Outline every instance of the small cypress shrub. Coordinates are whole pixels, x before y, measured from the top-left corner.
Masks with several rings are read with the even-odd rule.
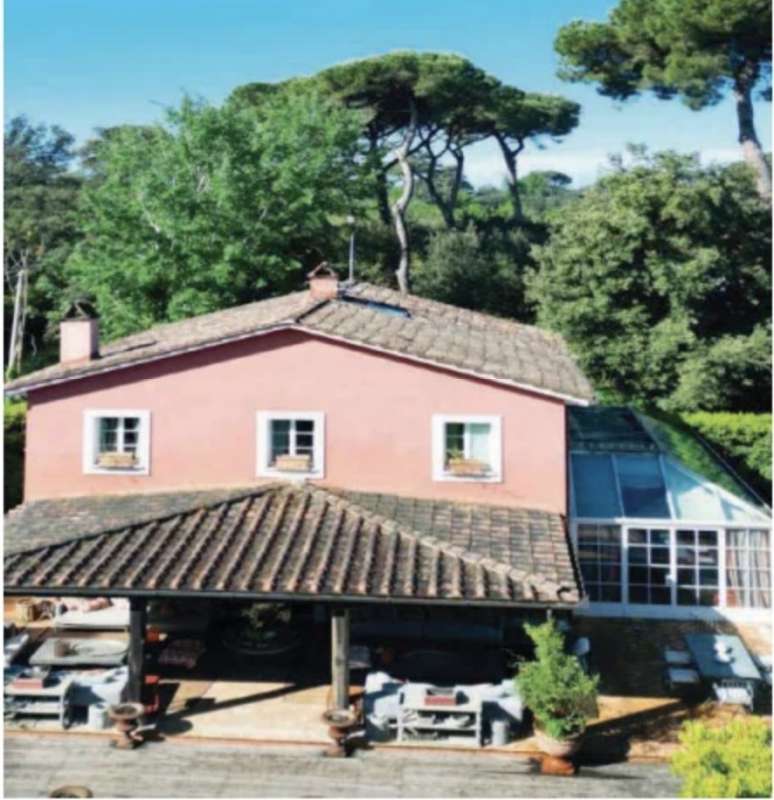
[[[563,635],[556,627],[553,620],[539,625],[525,625],[525,630],[535,645],[535,660],[522,665],[516,680],[517,688],[527,707],[531,710],[540,729],[554,739],[562,740],[579,735],[585,730],[587,721],[597,715],[597,702],[598,677],[586,674],[576,656],[565,652]]]

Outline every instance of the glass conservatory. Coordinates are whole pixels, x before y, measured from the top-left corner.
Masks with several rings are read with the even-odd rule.
[[[570,423],[571,448],[570,465],[571,533],[592,614],[687,618],[708,616],[753,617],[769,615],[771,606],[771,521],[768,509],[741,481],[735,493],[695,472],[664,449],[640,417],[625,409],[572,409]],[[627,431],[615,426],[626,416]],[[589,435],[589,419],[595,429]]]

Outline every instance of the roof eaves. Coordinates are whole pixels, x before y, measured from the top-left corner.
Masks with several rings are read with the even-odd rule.
[[[293,317],[233,335],[215,338],[100,367],[98,362],[74,373],[56,376],[38,381],[25,382],[23,377],[6,386],[5,393],[8,397],[23,395],[34,390],[146,364],[200,350],[223,345],[284,330],[294,330],[338,342],[475,378],[550,397],[572,404],[586,406],[593,402],[593,396],[588,397],[554,390],[532,383],[516,381],[494,374],[463,367],[439,360],[425,358],[395,349],[361,341],[355,338],[324,331],[302,321],[308,316],[332,301],[325,299],[305,309]]]

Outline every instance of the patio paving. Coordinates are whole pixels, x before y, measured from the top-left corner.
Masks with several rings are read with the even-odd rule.
[[[392,751],[380,750],[361,752],[347,760],[322,759],[319,748],[257,746],[244,743],[218,743],[179,738],[161,743],[153,743],[131,752],[109,749],[103,737],[76,735],[11,734],[5,736],[5,797],[46,797],[56,786],[85,785],[98,797],[547,797],[675,797],[679,784],[664,763],[633,762],[581,768],[575,778],[541,776],[534,759],[477,752],[459,753]]]

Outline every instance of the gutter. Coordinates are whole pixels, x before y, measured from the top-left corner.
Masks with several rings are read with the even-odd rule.
[[[354,604],[425,605],[448,607],[460,607],[502,609],[544,609],[573,610],[578,607],[583,597],[574,602],[530,602],[483,600],[478,601],[423,598],[405,598],[386,596],[358,596],[322,594],[314,595],[304,595],[293,593],[272,592],[262,593],[207,590],[177,590],[163,589],[159,590],[141,589],[134,590],[84,587],[6,587],[4,591],[6,596],[29,596],[52,597],[62,596],[83,597],[121,597],[191,599],[268,600],[286,602],[319,602],[329,604]]]

